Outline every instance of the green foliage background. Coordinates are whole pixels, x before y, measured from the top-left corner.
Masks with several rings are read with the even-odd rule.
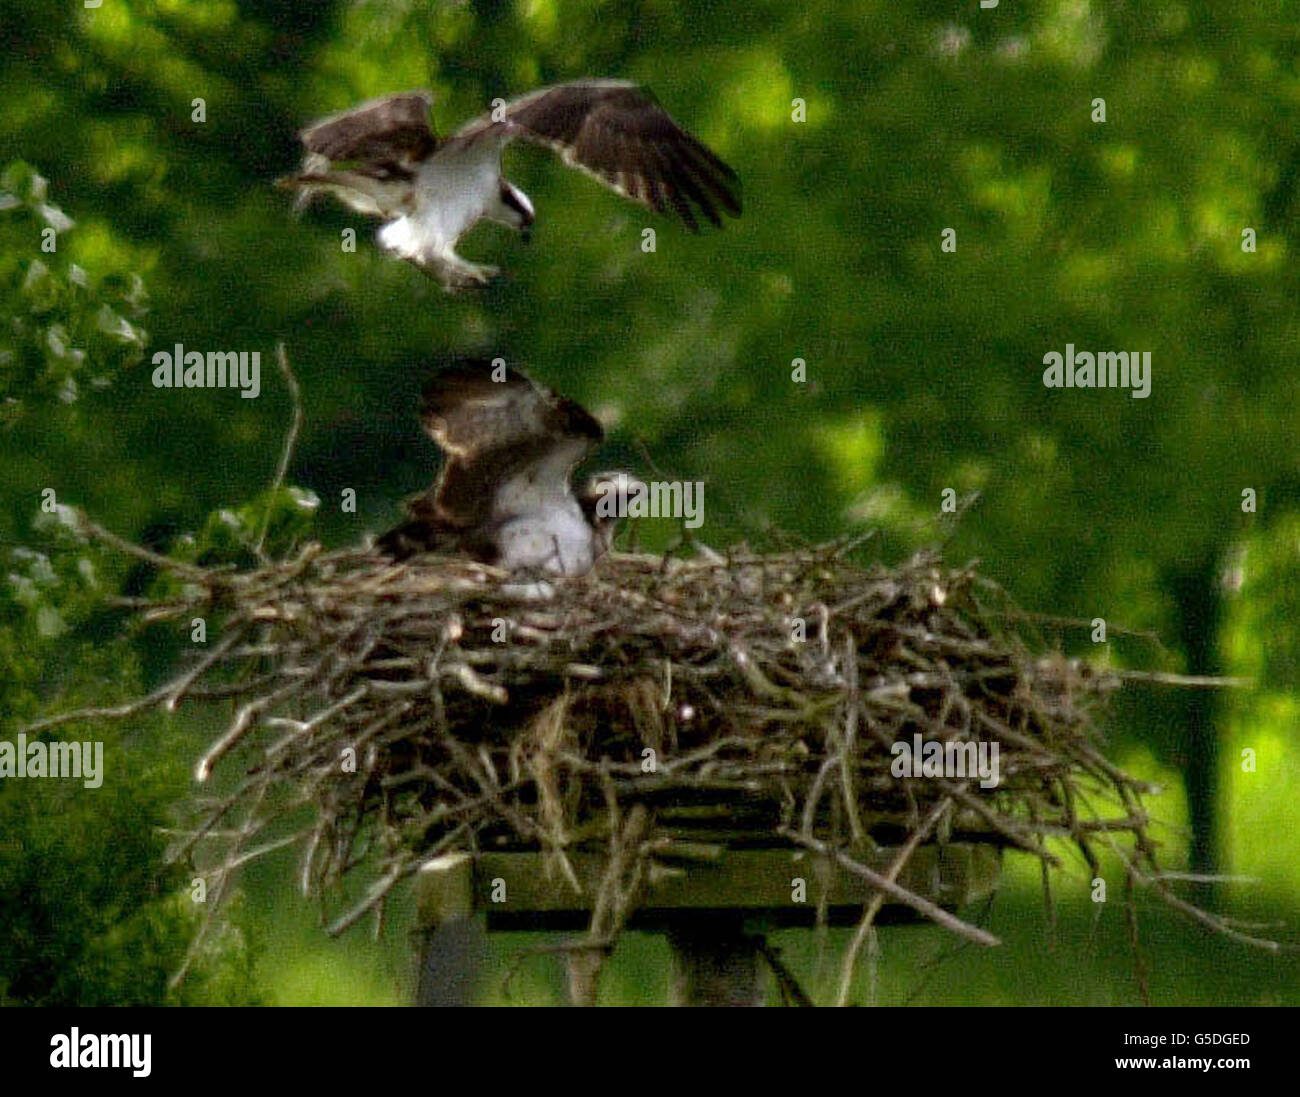
[[[123,534],[175,552],[239,555],[290,419],[272,348],[284,339],[303,390],[307,415],[288,479],[313,494],[278,500],[328,544],[350,543],[392,521],[404,495],[427,484],[434,457],[412,414],[427,369],[456,351],[504,355],[615,423],[602,464],[644,468],[643,446],[666,476],[707,481],[705,540],[718,545],[786,529],[815,540],[874,525],[888,559],[940,538],[954,561],[975,556],[1029,608],[1153,632],[1164,646],[1116,634],[1101,654],[1078,629],[1060,635],[1065,650],[1115,662],[1252,677],[1255,688],[1227,695],[1138,690],[1120,709],[1112,737],[1116,757],[1164,781],[1171,857],[1259,877],[1216,901],[1299,921],[1295,670],[1300,649],[1297,216],[1300,212],[1300,28],[1292,5],[1241,0],[1046,0],[991,9],[903,0],[758,2],[107,0],[99,7],[0,0],[0,394],[0,534],[8,557],[0,600],[0,708],[6,737],[45,711],[121,700],[173,667],[186,638],[123,633],[103,593],[143,589],[150,577],[93,551],[53,518],[36,522],[45,489]],[[429,85],[444,133],[500,96],[587,74],[639,79],[743,175],[746,216],[699,238],[626,204],[532,149],[510,150],[507,167],[539,210],[532,247],[487,225],[463,249],[509,274],[483,296],[454,300],[371,245],[372,227],[330,205],[295,220],[270,180],[294,166],[297,126],[370,95]],[[116,728],[102,790],[8,781],[0,785],[0,915],[17,928],[0,963],[5,994],[17,1001],[178,1000],[162,988],[189,922],[182,878],[161,871],[159,835],[209,728],[183,715]],[[404,942],[324,944],[270,871],[249,878],[249,903],[183,1000],[397,1000]],[[990,979],[999,957],[961,958],[945,988],[919,1000],[1132,1000],[1110,957],[1120,941],[1085,935],[1072,981],[1053,984],[1031,883],[1014,871],[999,914],[1016,940],[1015,979]],[[1161,921],[1162,1001],[1296,1001],[1296,964],[1232,951],[1212,969],[1197,931]],[[1041,357],[1065,346],[1152,351],[1153,395],[1044,389]],[[174,346],[261,351],[263,394],[153,388],[148,356]],[[941,948],[928,930],[889,934],[900,1001],[912,994],[911,961]],[[943,489],[983,494],[955,529],[938,515]],[[628,961],[627,994],[643,983],[644,949]],[[677,535],[665,522],[642,540],[663,547]],[[639,250],[646,225],[659,233],[654,255]],[[791,383],[792,359],[806,360],[808,383]],[[940,252],[942,229],[956,229],[957,252]],[[348,226],[362,241],[353,254],[338,245]],[[1257,751],[1257,771],[1241,772],[1241,749]],[[1258,513],[1242,513],[1243,490],[1258,493]],[[338,505],[345,488],[357,491],[357,514]],[[540,974],[525,998],[555,993]]]

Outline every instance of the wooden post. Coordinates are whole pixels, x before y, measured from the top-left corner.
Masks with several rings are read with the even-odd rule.
[[[672,958],[671,1001],[678,1005],[763,1005],[765,982],[757,941],[744,935],[748,918],[776,927],[813,926],[823,900],[829,925],[854,926],[876,890],[866,881],[841,869],[830,858],[787,847],[731,848],[696,846],[649,882],[627,928],[666,932]],[[559,874],[546,854],[534,851],[506,850],[442,857],[419,873],[416,883],[419,928],[423,933],[417,1001],[422,1004],[465,1004],[473,987],[484,918],[487,933],[523,931],[578,935],[587,927],[608,860],[600,853],[575,850],[567,855],[581,893]],[[998,887],[1000,860],[998,849],[986,843],[957,842],[919,847],[901,873],[899,884],[939,905],[954,908],[984,899]],[[574,952],[569,973],[576,1002],[594,1002],[600,953]],[[920,919],[914,911],[887,900],[877,920],[879,925]],[[898,851],[884,847],[856,854],[879,872],[887,869]],[[803,881],[801,902],[793,899],[792,882]]]
[[[418,931],[420,935],[416,984],[416,1004],[422,1006],[463,1006],[472,1004],[476,981],[487,953],[485,919],[474,911],[473,858],[465,852],[438,859],[421,869],[416,890]]]
[[[758,948],[755,941],[744,934],[744,917],[732,912],[688,915],[673,921],[666,932],[672,958],[671,987],[671,1004],[675,1006],[760,1006],[765,1004],[764,981],[761,976]]]
[[[439,925],[424,932],[420,943],[419,969],[416,988],[416,1005],[430,1007],[467,1006],[473,1005],[478,978],[488,954],[485,921],[481,916],[456,919]]]

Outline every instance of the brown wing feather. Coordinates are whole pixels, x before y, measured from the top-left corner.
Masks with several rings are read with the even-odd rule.
[[[430,125],[431,93],[422,91],[394,95],[370,101],[352,109],[319,121],[301,132],[300,137],[307,151],[332,161],[393,162],[400,163],[422,160],[434,151],[437,142]]]
[[[647,89],[627,82],[588,80],[541,89],[506,106],[502,123],[487,117],[474,121],[456,136],[469,138],[495,127],[509,135],[553,148],[565,162],[588,172],[623,196],[660,211],[670,204],[691,230],[697,229],[696,209],[715,225],[721,224],[720,210],[737,217],[742,211],[740,184],[736,172],[674,120]]]
[[[417,554],[429,552],[450,555],[466,552],[473,558],[488,563],[493,563],[495,553],[490,545],[470,546],[458,532],[438,521],[426,499],[421,496],[407,504],[408,520],[387,531],[376,540],[375,548],[381,553],[398,560],[403,560]]]
[[[400,549],[401,533],[409,540],[425,539],[433,546],[461,537],[460,548],[481,559],[489,558],[462,539],[484,528],[491,517],[498,490],[512,476],[567,449],[575,463],[604,436],[599,423],[576,402],[560,396],[510,368],[502,381],[494,381],[490,362],[453,365],[434,376],[424,390],[420,421],[447,457],[434,486],[407,506],[412,520],[380,540],[380,548]]]

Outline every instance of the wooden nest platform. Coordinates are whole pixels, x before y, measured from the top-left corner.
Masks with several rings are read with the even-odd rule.
[[[1102,849],[1119,854],[1128,891],[1141,884],[1211,927],[1241,938],[1226,922],[1175,897],[1160,873],[1139,782],[1112,764],[1099,749],[1094,719],[1099,701],[1120,679],[1042,650],[1003,595],[972,568],[952,569],[925,555],[898,567],[855,564],[845,543],[769,554],[739,550],[683,558],[611,553],[587,577],[528,585],[466,560],[424,557],[397,566],[368,552],[324,552],[310,544],[292,559],[246,571],[206,570],[146,554],[172,577],[171,594],[133,605],[144,621],[209,621],[209,643],[182,673],[139,705],[229,704],[228,725],[198,763],[198,777],[219,791],[180,834],[176,856],[193,856],[220,894],[238,866],[275,849],[297,847],[302,889],[328,897],[334,933],[381,909],[401,880],[470,857],[541,852],[552,880],[590,914],[589,939],[606,946],[646,902],[657,881],[679,879],[724,851],[787,850],[850,873],[865,889],[856,914],[868,928],[886,901],[985,944],[995,939],[953,914],[957,904],[911,883],[913,859],[951,845],[1019,849],[1042,861],[1046,883],[1070,843],[1094,876]],[[813,880],[807,900],[810,913],[828,902]],[[977,769],[996,756],[996,784]]]

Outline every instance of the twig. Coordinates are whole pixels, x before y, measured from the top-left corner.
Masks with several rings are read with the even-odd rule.
[[[840,986],[836,1001],[837,1006],[848,1006],[858,954],[874,928],[875,919],[884,902],[884,891],[877,891],[870,901],[842,963]],[[946,797],[937,803],[922,824],[913,830],[894,856],[882,878],[894,883],[917,848],[925,840],[946,811],[950,809],[953,800]]]
[[[988,946],[995,946],[1001,943],[999,939],[979,928],[964,922],[930,901],[912,892],[822,841],[802,835],[784,827],[781,832],[782,836],[812,851],[831,858],[843,869],[866,880],[874,886],[938,924],[971,941]]]
[[[291,422],[283,444],[281,455],[269,491],[259,534],[253,551],[260,560],[267,561],[263,548],[268,531],[271,513],[274,503],[274,497],[284,482],[303,418],[301,395],[299,385],[290,367],[284,342],[280,340],[276,347],[276,361],[287,386],[291,402]]]
[[[132,716],[156,706],[168,697],[173,687],[170,682],[159,689],[140,699],[117,706],[95,707],[79,709],[44,718],[21,729],[23,735],[32,735],[71,722],[82,720],[117,720]]]
[[[193,580],[203,581],[211,576],[212,572],[154,552],[140,545],[127,541],[94,522],[80,509],[74,508],[74,513],[79,531],[90,538],[101,541],[117,551],[144,561],[164,571],[169,571]]]
[[[782,960],[779,953],[768,941],[763,934],[747,936],[748,940],[765,960],[777,981],[784,1001],[788,1002],[793,1001],[797,1007],[813,1007],[814,1003]]]
[[[1254,688],[1254,682],[1250,679],[1237,677],[1195,675],[1120,669],[1106,672],[1122,680],[1191,688]]]

